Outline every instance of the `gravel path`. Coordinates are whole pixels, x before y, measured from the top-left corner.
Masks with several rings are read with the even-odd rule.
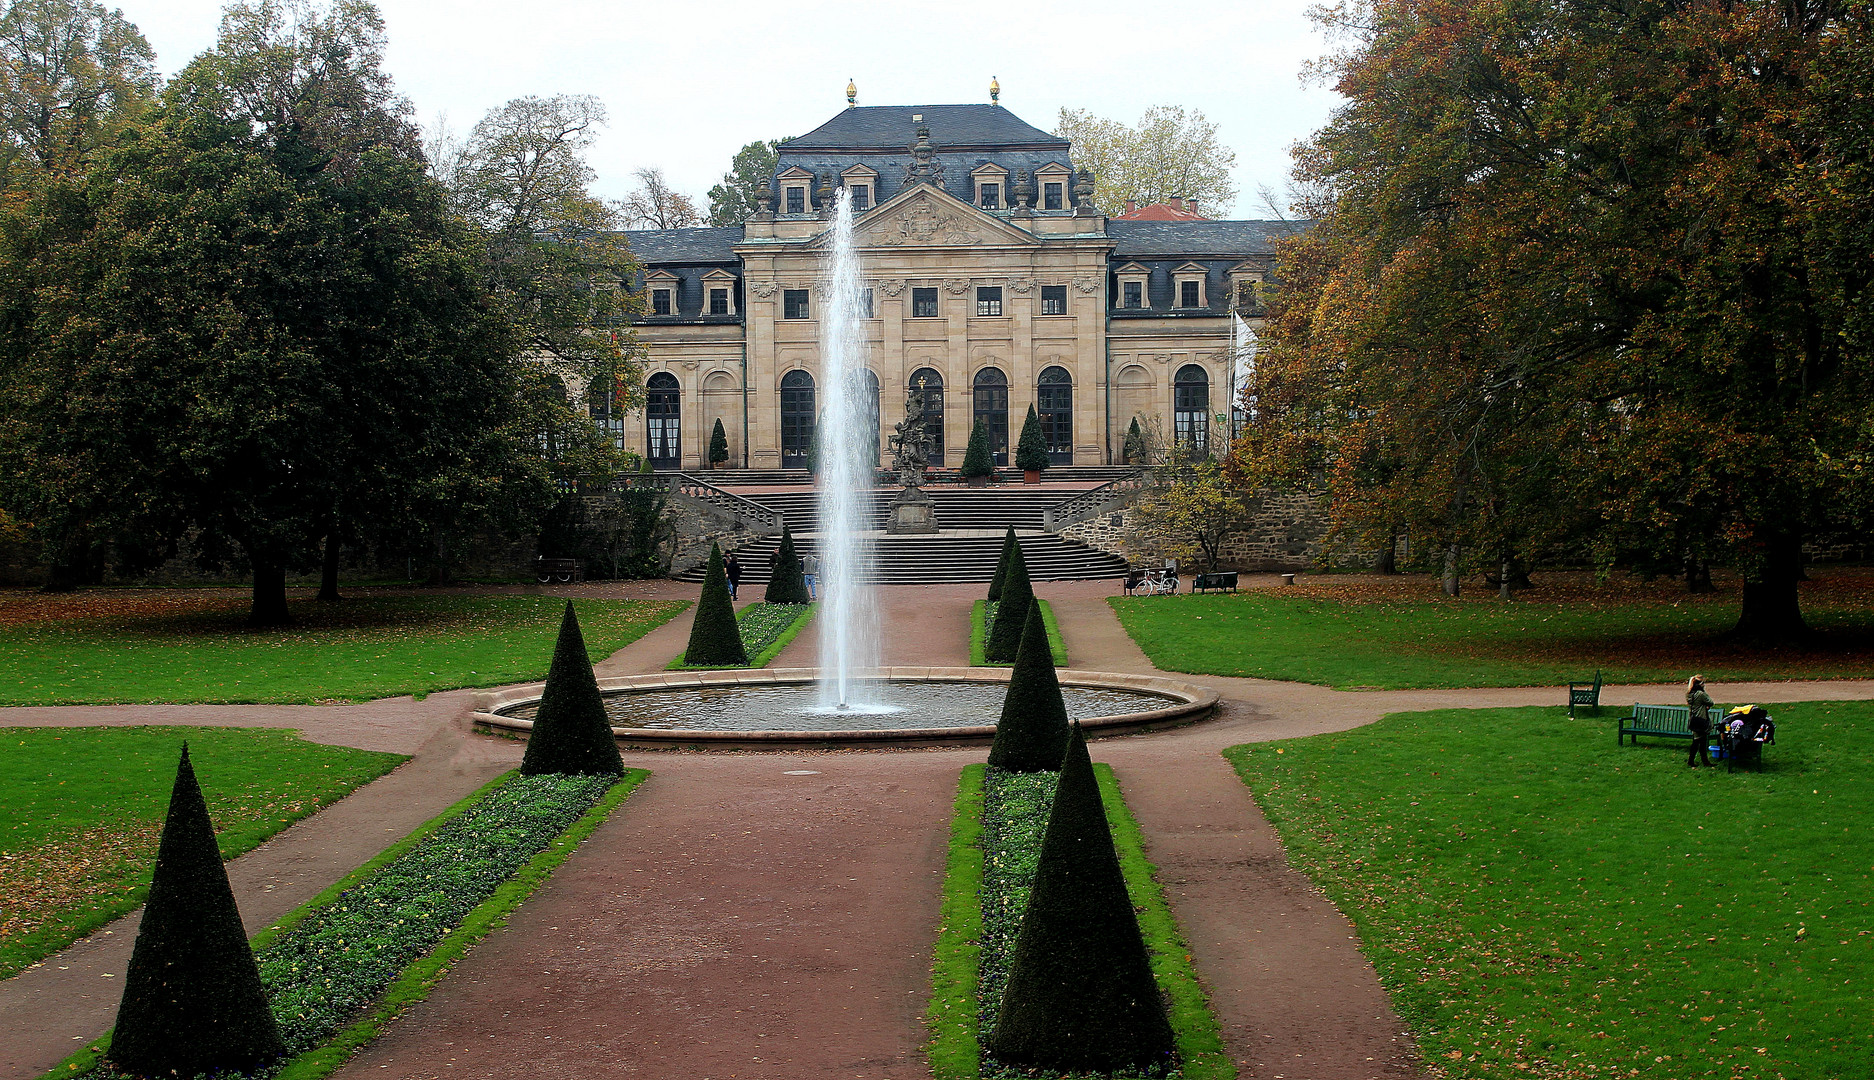
[[[655,774],[509,922],[464,959],[434,993],[342,1071],[343,1076],[416,1080],[441,1077],[904,1078],[925,1076],[922,1016],[955,776],[980,750],[632,755]],[[1287,863],[1274,833],[1218,751],[1229,745],[1353,728],[1396,710],[1556,703],[1558,688],[1350,693],[1262,680],[1190,677],[1224,691],[1219,717],[1185,729],[1096,742],[1095,759],[1113,763],[1222,1022],[1227,1045],[1246,1078],[1388,1078],[1416,1076],[1415,1052],[1342,915]],[[215,723],[299,728],[318,741],[416,753],[411,762],[230,865],[244,913],[255,928],[303,900],[519,757],[519,744],[466,734],[467,693],[339,707],[124,707],[0,710],[0,724]],[[136,914],[0,987],[0,1076],[34,1077],[111,1021]],[[918,586],[881,589],[886,664],[967,664],[968,611],[980,587]],[[1114,582],[1040,583],[1056,610],[1073,667],[1148,673],[1155,670],[1105,604]],[[687,613],[597,665],[601,677],[657,671],[688,641]],[[1874,697],[1874,682],[1727,684],[1726,697],[1768,701]],[[779,666],[811,665],[818,646],[811,627],[776,659]],[[1609,701],[1673,697],[1672,688],[1610,687]],[[697,587],[662,583],[632,594],[693,598]]]

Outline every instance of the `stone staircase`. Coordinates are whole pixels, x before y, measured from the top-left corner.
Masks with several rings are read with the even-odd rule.
[[[1004,538],[1002,526],[931,536],[874,536],[873,584],[932,584],[988,582],[994,574]],[[1018,534],[1032,581],[1072,580],[1123,576],[1127,568],[1123,559],[1049,533]],[[774,535],[760,538],[734,551],[743,566],[742,586],[766,585],[769,575],[769,556],[778,549],[780,538]],[[817,550],[818,535],[795,533],[797,550],[802,557]],[[701,581],[707,567],[700,565],[676,576],[678,580]]]
[[[1014,485],[998,488],[924,488],[935,506],[939,528],[945,531],[993,529],[999,532],[1012,525],[1019,531],[1042,531],[1045,512],[1053,506],[1082,494],[1076,490]],[[817,532],[817,493],[808,486],[796,490],[750,494],[744,497],[781,514],[794,532]],[[870,493],[867,518],[864,529],[884,529],[890,503],[899,492],[895,489],[876,489]]]
[[[728,469],[700,471],[691,474],[700,479],[721,487],[797,485],[809,486],[812,479],[806,469]],[[1085,482],[1106,483],[1137,471],[1132,467],[1121,465],[1050,466],[1042,475],[1048,482]],[[1009,483],[1020,483],[1022,476],[1019,470],[1006,468],[997,470],[997,479]],[[934,474],[941,481],[951,476],[953,469]]]

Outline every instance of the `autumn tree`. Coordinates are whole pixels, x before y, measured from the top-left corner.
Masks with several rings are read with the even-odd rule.
[[[12,0],[0,16],[0,181],[10,183],[21,175],[75,169],[82,157],[122,129],[152,102],[158,84],[153,51],[137,27],[116,11],[90,0]]]
[[[1085,110],[1061,109],[1054,134],[1072,141],[1075,163],[1094,172],[1094,203],[1104,214],[1119,214],[1128,198],[1157,203],[1175,197],[1196,199],[1198,206],[1216,213],[1227,211],[1235,202],[1237,189],[1232,178],[1236,155],[1219,138],[1217,125],[1207,119],[1201,110],[1174,106],[1155,106],[1147,109],[1136,126],[1097,116]]]
[[[1202,557],[1206,572],[1215,570],[1223,544],[1238,527],[1246,506],[1218,462],[1206,456],[1195,456],[1180,447],[1173,452],[1171,461],[1156,470],[1135,508],[1131,519],[1159,555],[1185,562]]]
[[[1333,61],[1345,106],[1299,151],[1298,175],[1318,196],[1313,234],[1289,243],[1258,366],[1257,419],[1241,448],[1247,467],[1323,485],[1345,527],[1372,530],[1404,522],[1437,539],[1447,580],[1480,553],[1487,565],[1550,548],[1590,550],[1604,566],[1638,558],[1728,560],[1745,580],[1738,635],[1775,641],[1805,631],[1797,594],[1804,537],[1864,524],[1867,473],[1849,464],[1865,448],[1873,389],[1865,347],[1867,203],[1854,184],[1864,181],[1867,4],[1806,0],[1785,4],[1459,4],[1382,0],[1328,13],[1353,46]]]
[[[691,198],[671,187],[662,169],[646,167],[634,171],[634,186],[620,207],[626,222],[632,227],[650,229],[670,229],[695,227],[703,224],[702,216]]]
[[[735,153],[728,171],[724,173],[721,182],[711,187],[707,195],[709,203],[708,224],[712,226],[736,226],[742,224],[759,209],[758,194],[761,182],[771,180],[777,169],[779,144],[787,139],[750,142]]]

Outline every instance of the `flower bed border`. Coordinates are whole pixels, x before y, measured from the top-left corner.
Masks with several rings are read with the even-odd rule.
[[[983,924],[979,897],[985,854],[982,850],[985,764],[966,766],[959,778],[942,899],[939,933],[934,952],[931,998],[926,1018],[931,1034],[927,1057],[935,1080],[979,1080],[982,1071],[977,993]],[[1111,766],[1094,765],[1120,864],[1136,906],[1157,982],[1168,997],[1168,1009],[1182,1065],[1174,1075],[1185,1080],[1235,1080],[1237,1070],[1222,1046],[1221,1030],[1191,964],[1190,953],[1154,875],[1157,870],[1144,855],[1142,834],[1127,808]]]
[[[987,660],[985,651],[989,628],[988,613],[989,600],[977,599],[972,606],[970,642],[971,666],[1012,668],[1012,662],[993,662]],[[1055,666],[1062,669],[1068,666],[1068,655],[1052,606],[1047,600],[1037,597],[1036,601],[1041,605],[1044,626]]]
[[[487,934],[503,925],[509,916],[650,775],[648,770],[628,769],[606,793],[550,843],[501,883],[428,953],[413,959],[383,991],[368,1014],[336,1030],[328,1040],[281,1063],[269,1080],[320,1080],[344,1065],[356,1051],[374,1040],[384,1027],[408,1007],[425,1000],[450,967]],[[251,944],[256,954],[318,910],[330,904],[520,774],[513,769],[488,782],[426,822],[351,873],[253,937]],[[109,1031],[41,1076],[40,1080],[80,1077],[101,1066],[111,1038]]]
[[[665,666],[665,670],[678,671],[735,670],[766,667],[779,653],[799,635],[817,611],[818,602],[801,605],[783,605],[760,601],[745,606],[737,612],[738,625],[760,607],[794,607],[800,609],[793,620],[769,643],[756,653],[751,653],[749,663],[745,665],[689,665],[684,663],[684,654],[680,653]]]

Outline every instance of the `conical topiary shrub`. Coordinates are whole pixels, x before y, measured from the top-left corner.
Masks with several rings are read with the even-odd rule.
[[[1031,403],[1018,439],[1016,453],[1016,466],[1026,472],[1040,472],[1049,467],[1050,462],[1047,443],[1042,431],[1035,407]]]
[[[811,602],[790,530],[784,521],[782,536],[774,568],[764,594],[764,600],[769,603],[780,604],[805,604]]]
[[[1076,724],[1072,729],[1042,845],[1029,902],[1011,954],[1009,974],[995,1027],[984,1046],[1001,1063],[1049,1070],[1115,1072],[1169,1067],[1175,1062],[1175,1041],[1117,858],[1085,740]]]
[[[711,466],[719,465],[727,462],[729,458],[727,435],[721,419],[717,418],[714,423],[710,439],[708,451],[708,460]]]
[[[979,419],[972,428],[959,469],[959,475],[965,478],[987,477],[993,475],[994,469],[993,457],[990,449],[988,432],[984,423]]]
[[[1005,701],[988,760],[990,766],[1013,772],[1053,771],[1059,767],[1069,742],[1069,723],[1039,605],[1031,604],[1005,695]]]
[[[520,769],[523,775],[554,774],[617,775],[623,772],[622,762],[571,600],[567,601],[552,660]]]
[[[984,651],[986,660],[1001,663],[1013,661],[1020,644],[1028,609],[1035,603],[1022,550],[1018,543],[1010,554],[994,621],[989,629]]]
[[[1011,524],[1007,529],[997,568],[992,577],[987,596],[990,602],[998,601],[1000,598],[1012,550],[1018,546],[1018,540]]]
[[[1147,465],[1145,441],[1136,415],[1132,420],[1123,438],[1122,451],[1125,463],[1129,465]]]
[[[719,546],[713,543],[702,591],[696,610],[684,662],[690,665],[747,665],[748,657],[740,635],[740,629],[729,593],[723,559]]]
[[[109,1058],[122,1071],[138,1076],[191,1076],[223,1070],[244,1071],[281,1055],[283,1047],[223,865],[212,826],[185,744],[181,755],[145,909],[128,968]]]

